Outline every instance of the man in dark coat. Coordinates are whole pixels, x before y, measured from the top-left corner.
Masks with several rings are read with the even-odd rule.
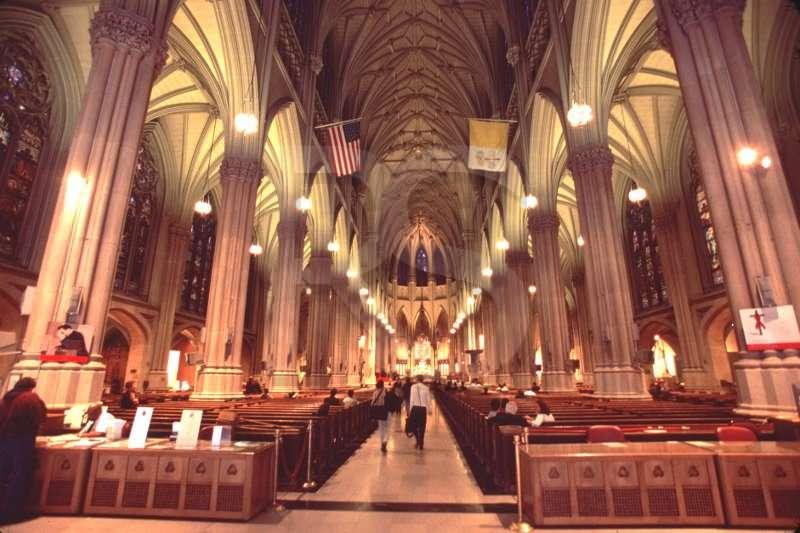
[[[40,426],[46,419],[47,410],[44,403],[34,391],[37,382],[32,378],[23,377],[15,385],[13,389],[5,394],[0,405],[0,484],[5,486],[3,498],[0,502],[0,523],[16,521],[23,517],[23,510],[32,481],[35,453],[35,440]]]

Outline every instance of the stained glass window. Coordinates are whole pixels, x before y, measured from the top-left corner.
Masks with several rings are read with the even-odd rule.
[[[0,36],[0,257],[13,258],[16,252],[17,245],[28,208],[49,121],[50,101],[50,88],[47,76],[41,63],[38,59],[35,46],[26,40]]]
[[[705,276],[705,284],[708,289],[720,286],[724,283],[724,279],[720,257],[707,194],[702,183],[696,152],[693,150],[690,155],[691,187],[692,200],[695,207],[699,238],[701,242],[702,256],[701,262],[704,266]]]
[[[407,286],[410,280],[410,275],[409,254],[406,248],[401,255],[398,264],[397,280],[399,285]]]
[[[208,301],[216,234],[216,209],[212,209],[211,214],[203,216],[195,213],[192,221],[190,247],[184,275],[181,303],[183,310],[203,316],[205,315]]]
[[[427,252],[421,247],[419,247],[415,257],[416,276],[417,286],[427,285],[429,269]]]
[[[437,248],[434,254],[434,280],[437,285],[442,285],[446,284],[446,269],[443,255],[441,249]]]
[[[640,311],[648,310],[666,303],[668,299],[666,286],[658,252],[658,247],[652,214],[649,202],[645,200],[637,203],[633,202],[628,203],[627,212],[627,227],[634,292],[637,306]]]
[[[156,200],[156,188],[159,178],[154,162],[147,148],[143,144],[139,149],[130,197],[123,231],[121,239],[114,285],[115,290],[135,295],[145,295],[145,276],[148,259],[150,255],[150,240],[151,230],[154,223],[154,215]]]

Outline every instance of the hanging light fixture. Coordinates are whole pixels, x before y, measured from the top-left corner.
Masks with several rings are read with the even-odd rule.
[[[493,270],[490,268],[492,267],[486,267],[482,269],[481,273],[483,277],[490,278],[493,274]]]
[[[633,187],[629,190],[628,194],[628,198],[630,202],[635,203],[639,203],[643,201],[647,198],[647,193],[645,189],[637,186],[637,185],[634,181]]]
[[[529,294],[534,295],[537,291],[537,287],[534,285],[530,285],[528,288],[528,290]]]
[[[585,240],[583,236],[582,235],[578,235],[577,240],[577,244],[580,248],[581,247],[585,245]]]
[[[211,161],[213,157],[213,152],[215,141],[215,137],[217,117],[212,114],[211,116],[213,121],[211,141],[211,145],[209,150],[206,177],[206,181],[204,189],[206,192],[202,198],[195,203],[194,207],[194,211],[201,216],[208,216],[212,211],[212,207],[207,197],[210,177],[210,171]]]
[[[476,287],[472,289],[472,295],[477,296],[478,296],[482,293],[482,289],[480,287]],[[488,270],[490,270],[489,277],[491,274],[491,269]]]
[[[576,127],[580,127],[589,123],[593,118],[593,112],[591,106],[587,104],[580,104],[573,101],[573,102],[567,113],[567,119],[571,126]]]
[[[538,199],[533,194],[528,194],[522,198],[522,207],[525,209],[535,209],[538,205]]]
[[[509,249],[510,248],[510,244],[507,240],[503,238],[496,243],[496,247],[498,250],[505,251]]]
[[[354,279],[358,276],[357,272],[351,269],[348,269],[346,272],[346,277],[349,279]]]
[[[766,156],[763,156],[760,162],[762,168],[767,169],[769,169],[772,165],[772,159],[768,156],[764,155]]]
[[[744,146],[738,150],[736,154],[737,160],[740,166],[745,167],[750,167],[754,165],[758,157],[758,153],[756,149],[750,146]]]
[[[250,245],[249,249],[249,253],[254,256],[258,256],[262,254],[263,252],[263,247],[257,242],[255,242]]]
[[[258,119],[253,113],[243,113],[245,112],[239,113],[235,116],[234,123],[236,131],[245,135],[250,135],[256,133],[258,130]]]
[[[454,334],[456,333],[456,329],[455,328],[451,328],[450,330],[450,334]]]
[[[369,290],[365,287],[361,287],[358,292],[360,296],[364,297],[369,295]]]
[[[302,212],[305,212],[311,209],[312,205],[311,199],[305,196],[300,196],[296,201],[296,208]]]
[[[340,249],[339,243],[334,240],[335,241],[330,241],[327,245],[327,250],[332,253],[335,253],[339,251]]]
[[[305,294],[307,295],[311,295],[312,293],[312,289],[309,287],[308,286],[305,290]]]

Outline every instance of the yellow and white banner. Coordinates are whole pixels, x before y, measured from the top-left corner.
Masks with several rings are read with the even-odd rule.
[[[509,122],[474,119],[469,119],[469,131],[470,143],[468,161],[468,168],[476,170],[483,170],[495,172],[502,172],[506,170],[507,160],[507,148],[509,128]]]

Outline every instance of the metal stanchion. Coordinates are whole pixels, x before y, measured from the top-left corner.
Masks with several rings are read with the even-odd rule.
[[[285,507],[281,504],[279,504],[277,499],[278,495],[279,464],[280,454],[279,456],[280,440],[280,429],[276,429],[274,438],[275,446],[274,480],[274,486],[273,507],[276,511],[281,512],[285,510]]]
[[[308,451],[307,474],[307,478],[306,482],[302,486],[303,490],[314,490],[317,486],[316,482],[312,478],[312,464],[313,434],[313,420],[309,420],[307,433],[308,437]]]
[[[521,477],[520,456],[520,448],[522,444],[522,439],[519,435],[515,435],[514,438],[515,447],[516,477],[517,512],[518,514],[516,522],[512,523],[511,528],[513,530],[525,533],[533,531],[532,526],[523,520],[522,497]],[[523,434],[526,445],[528,441],[528,433],[527,428],[524,428]]]

